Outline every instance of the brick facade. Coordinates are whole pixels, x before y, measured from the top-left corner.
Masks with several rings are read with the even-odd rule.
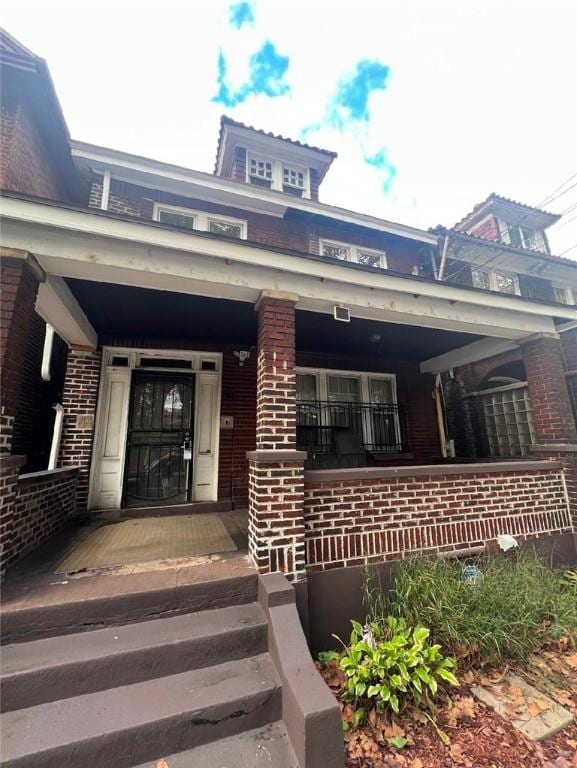
[[[0,249],[0,347],[2,435],[1,440],[2,451],[9,454],[12,450],[14,421],[17,415],[23,377],[25,370],[26,352],[29,333],[34,321],[36,300],[39,282],[43,279],[43,273],[30,255],[19,252],[12,252],[8,249]]]
[[[51,199],[66,199],[58,174],[41,134],[38,126],[30,112],[29,108],[22,100],[14,87],[7,88],[5,82],[0,113],[0,188]]]
[[[62,528],[75,507],[76,485],[78,472],[76,468],[68,468],[13,477],[13,498],[9,524],[2,550],[2,570],[40,544]]]
[[[533,418],[537,443],[543,444],[565,442],[577,443],[577,433],[567,388],[560,339],[543,336],[522,344],[522,350],[533,413]]]
[[[468,229],[467,233],[473,236],[494,241],[500,241],[501,237],[497,220],[494,216],[489,216],[489,217]]]
[[[264,572],[280,570],[293,580],[304,578],[305,553],[304,548],[303,499],[304,484],[303,479],[304,455],[296,449],[295,299],[263,295],[258,306],[257,385],[257,406],[256,451],[249,454],[249,552],[259,571]]]
[[[0,576],[4,573],[7,563],[13,559],[13,541],[16,534],[14,528],[15,503],[16,499],[19,472],[25,461],[25,456],[11,456],[3,455],[0,461]]]
[[[101,351],[79,351],[71,349],[68,356],[62,402],[64,409],[64,416],[59,458],[59,465],[64,467],[71,466],[79,466],[76,505],[78,509],[87,509],[90,468],[92,453],[101,368]]]
[[[13,440],[12,453],[26,455],[27,459],[23,472],[36,472],[47,468],[53,434],[55,415],[53,405],[61,402],[67,355],[67,345],[58,335],[54,333],[50,370],[50,381],[42,380],[41,370],[46,324],[38,314],[34,313],[29,331],[23,367],[23,375],[13,432]]]
[[[454,552],[493,544],[500,533],[508,533],[523,541],[572,531],[561,464],[540,463],[543,469],[525,469],[520,464],[506,472],[494,465],[481,471],[472,465],[470,472],[426,474],[426,467],[412,475],[408,472],[398,476],[322,481],[314,479],[325,472],[305,473],[305,519],[308,569],[336,568],[386,560],[395,560],[414,554]]]

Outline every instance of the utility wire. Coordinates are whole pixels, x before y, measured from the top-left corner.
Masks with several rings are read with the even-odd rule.
[[[556,194],[571,181],[577,177],[575,172],[534,207],[536,208],[549,203],[562,196],[568,191],[577,185],[577,182],[559,194]],[[464,262],[460,268],[451,274],[452,279],[468,266],[475,266],[482,269],[486,268],[502,255],[508,252],[501,249],[486,261],[482,263],[468,262]],[[504,234],[510,234],[512,228],[520,226],[520,223],[533,213],[533,210],[528,211],[516,221],[516,223],[508,226],[503,231],[499,230],[502,238]],[[577,205],[576,204],[569,207],[559,215],[561,216],[568,212],[572,211]]]

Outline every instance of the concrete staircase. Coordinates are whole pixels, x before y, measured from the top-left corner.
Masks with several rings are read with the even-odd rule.
[[[2,698],[0,765],[12,768],[154,767],[163,758],[170,768],[217,767],[340,768],[343,764],[339,710],[311,662],[294,603],[294,590],[279,573],[263,577],[211,583],[209,603],[188,589],[185,600],[166,595],[168,609],[161,618],[142,620],[138,595],[133,595],[131,623],[119,623],[118,609],[109,603],[84,604],[84,615],[74,625],[85,630],[62,635],[57,616],[43,615],[40,632],[28,623],[25,610],[10,628],[11,644],[2,647]]]

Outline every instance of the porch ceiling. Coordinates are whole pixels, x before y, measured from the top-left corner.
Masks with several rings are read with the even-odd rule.
[[[252,303],[210,298],[155,290],[79,280],[69,278],[65,281],[101,340],[105,342],[127,338],[172,341],[185,340],[211,343],[251,346],[256,345],[256,314]],[[337,322],[330,315],[307,311],[296,311],[296,346],[298,351],[316,352],[364,357],[387,357],[415,361],[419,361],[449,352],[484,337],[470,334],[354,318],[348,323]]]

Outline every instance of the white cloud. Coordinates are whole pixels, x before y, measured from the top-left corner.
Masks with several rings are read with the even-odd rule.
[[[73,137],[206,170],[213,170],[220,106],[210,101],[216,92],[216,65],[219,46],[226,52],[232,86],[247,82],[249,57],[268,39],[291,60],[287,76],[292,94],[283,98],[250,97],[232,112],[234,118],[296,138],[305,125],[322,118],[339,79],[364,59],[377,59],[391,68],[387,89],[371,96],[371,121],[363,140],[369,153],[384,147],[399,173],[388,197],[381,193],[381,176],[365,163],[357,136],[324,127],[309,140],[340,153],[324,184],[322,194],[324,201],[424,227],[454,223],[492,191],[535,205],[577,169],[577,5],[571,0],[387,0],[357,0],[353,5],[326,0],[258,0],[254,4],[255,23],[236,30],[229,25],[229,2],[214,0],[208,3],[167,0],[161,5],[143,2],[7,0],[3,5],[0,23],[32,50],[47,58]],[[577,221],[552,231],[551,240],[557,253],[577,242]],[[559,212],[577,200],[576,188],[549,206]]]

